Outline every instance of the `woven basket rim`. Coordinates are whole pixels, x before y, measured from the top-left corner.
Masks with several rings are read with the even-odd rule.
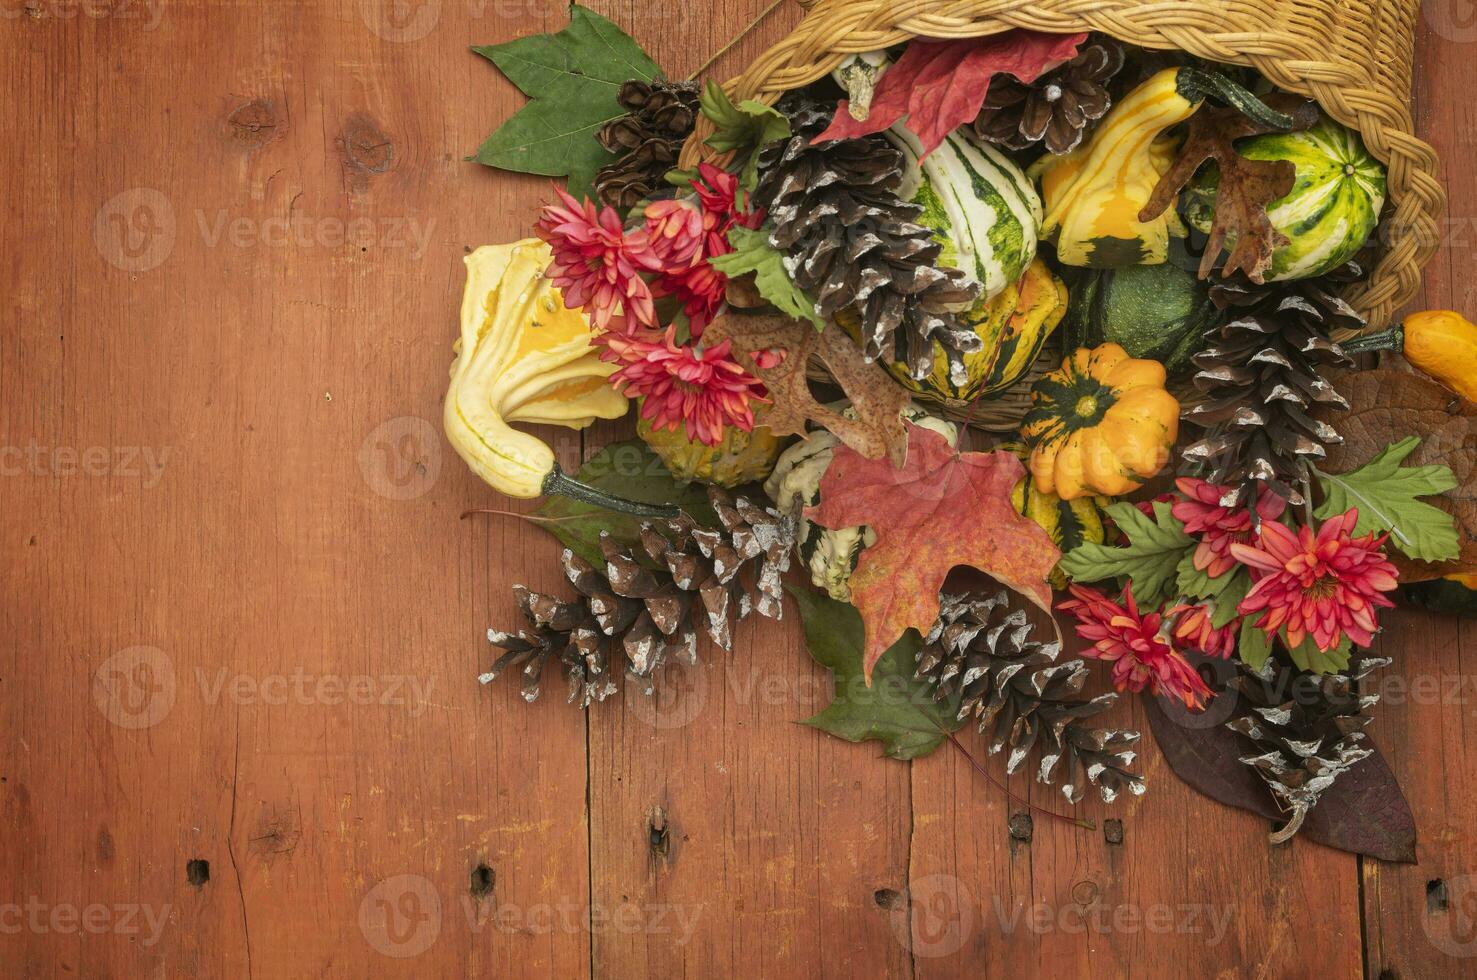
[[[888,47],[915,37],[978,37],[1020,27],[1056,33],[1099,31],[1128,44],[1156,50],[1180,49],[1211,61],[1254,67],[1281,89],[1314,98],[1333,119],[1360,132],[1368,149],[1388,167],[1388,200],[1393,206],[1381,226],[1387,240],[1383,255],[1368,282],[1352,290],[1348,298],[1370,321],[1371,329],[1379,328],[1418,290],[1421,270],[1439,245],[1438,220],[1446,205],[1434,149],[1415,136],[1407,103],[1414,20],[1420,0],[1260,0],[1259,4],[1206,0],[819,0],[789,35],[770,48],[724,87],[734,99],[753,98],[770,105],[785,91],[807,85],[829,73],[847,55]],[[1341,24],[1364,24],[1363,46],[1368,64],[1327,60],[1338,38],[1304,38],[1313,21],[1276,22],[1290,10],[1322,14]],[[710,153],[703,143],[712,126],[702,117],[682,151],[679,166],[689,167]],[[1407,38],[1390,37],[1388,23],[1364,23],[1388,16],[1400,17]],[[1253,15],[1266,23],[1246,23],[1255,30],[1224,30]]]

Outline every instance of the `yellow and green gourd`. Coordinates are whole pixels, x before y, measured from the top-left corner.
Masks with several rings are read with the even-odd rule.
[[[1043,157],[1030,171],[1040,180],[1045,209],[1041,238],[1055,241],[1059,260],[1065,265],[1098,268],[1165,263],[1171,234],[1183,236],[1186,232],[1172,208],[1148,223],[1138,220],[1160,180],[1173,164],[1180,140],[1168,130],[1193,116],[1208,95],[1216,94],[1248,116],[1282,130],[1292,125],[1290,117],[1272,110],[1223,75],[1194,68],[1166,68],[1139,85],[1110,111],[1088,142],[1068,155]]]

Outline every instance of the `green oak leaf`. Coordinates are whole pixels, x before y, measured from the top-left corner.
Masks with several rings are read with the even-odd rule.
[[[1335,649],[1328,651],[1320,650],[1311,635],[1305,636],[1304,641],[1294,648],[1286,643],[1285,631],[1280,635],[1292,660],[1301,670],[1324,674],[1346,671],[1349,665],[1352,648],[1351,641],[1346,637],[1342,637],[1340,643]]]
[[[731,278],[754,272],[755,285],[761,296],[785,314],[795,319],[808,320],[820,331],[827,325],[825,319],[816,314],[814,301],[790,279],[783,266],[781,253],[769,244],[769,226],[755,230],[736,225],[728,232],[728,240],[735,250],[731,253],[711,258],[709,262],[713,267]]]
[[[1401,463],[1420,445],[1420,438],[1413,436],[1392,444],[1361,468],[1338,476],[1314,470],[1326,497],[1315,516],[1325,520],[1357,507],[1360,515],[1353,533],[1357,537],[1372,532],[1390,532],[1390,541],[1408,557],[1429,562],[1446,561],[1460,556],[1461,540],[1454,520],[1449,514],[1416,498],[1439,495],[1458,486],[1458,480],[1448,467],[1441,465],[1402,467]]]
[[[704,486],[696,483],[680,484],[670,473],[658,457],[639,439],[607,445],[582,466],[576,478],[582,482],[622,497],[648,503],[669,503],[680,507],[704,526],[718,526],[716,516],[711,509]],[[599,568],[604,568],[605,561],[599,546],[600,533],[604,531],[623,544],[636,544],[643,519],[563,496],[547,497],[529,517],[578,555]]]
[[[1260,671],[1272,652],[1272,636],[1248,622],[1244,622],[1241,627],[1238,648],[1238,657],[1251,669]]]
[[[587,196],[596,171],[615,159],[596,139],[597,132],[609,121],[627,114],[616,99],[623,83],[636,79],[651,81],[662,73],[636,42],[609,20],[573,3],[568,26],[560,32],[516,39],[502,44],[471,48],[491,61],[531,100],[484,142],[473,159],[485,165],[506,170],[552,176],[568,176],[568,191],[577,198]]]
[[[934,701],[932,686],[914,678],[915,656],[922,642],[916,631],[910,630],[874,665],[871,687],[866,686],[862,668],[864,637],[861,616],[853,606],[807,590],[787,587],[799,608],[811,657],[832,672],[836,694],[831,704],[803,723],[848,741],[880,740],[888,757],[905,760],[924,756],[935,750],[949,734],[962,726],[958,713],[958,695],[944,702]]]
[[[755,100],[747,100],[735,105],[720,85],[709,79],[700,97],[700,110],[714,124],[715,132],[704,142],[716,151],[747,153],[747,158],[739,174],[742,186],[751,191],[757,184],[758,150],[768,143],[788,137],[791,133],[789,120],[776,109]]]
[[[1066,555],[1058,566],[1072,581],[1088,583],[1125,578],[1130,580],[1134,597],[1140,609],[1152,609],[1172,596],[1177,587],[1180,564],[1195,546],[1195,541],[1184,532],[1182,523],[1172,516],[1169,502],[1155,501],[1152,506],[1156,517],[1152,520],[1131,503],[1121,502],[1107,506],[1106,511],[1131,542],[1124,548],[1093,543],[1083,544]]]

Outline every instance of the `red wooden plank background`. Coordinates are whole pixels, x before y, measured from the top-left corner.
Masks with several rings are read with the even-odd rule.
[[[1375,737],[1402,776],[1422,831],[1418,866],[1383,866],[1302,842],[1272,849],[1264,821],[1214,805],[1180,785],[1146,744],[1148,796],[1081,815],[1122,821],[1122,841],[1038,818],[1029,842],[1010,837],[1008,804],[949,752],[906,766],[794,725],[824,700],[795,624],[742,628],[734,656],[673,680],[654,704],[623,696],[584,717],[552,697],[528,708],[510,686],[478,687],[486,626],[514,622],[510,583],[558,587],[553,544],[518,521],[457,520],[492,498],[440,439],[439,417],[466,249],[524,235],[547,184],[488,172],[462,160],[521,100],[468,46],[563,26],[557,0],[173,0],[0,0],[3,331],[0,335],[0,534],[7,570],[0,596],[0,970],[14,976],[1068,976],[1434,977],[1477,973],[1477,847],[1468,828],[1477,775],[1472,756],[1475,631],[1451,619],[1397,613],[1381,646],[1394,656]],[[1419,127],[1444,155],[1452,198],[1448,243],[1429,273],[1424,302],[1475,309],[1470,264],[1477,189],[1469,73],[1477,24],[1457,0],[1432,0],[1420,30]],[[759,11],[760,0],[665,4],[595,0],[675,74],[687,73]],[[549,432],[568,467],[625,428],[604,426],[586,438]],[[799,18],[787,7],[728,58],[731,69]],[[1015,794],[1056,802],[1019,777]]]

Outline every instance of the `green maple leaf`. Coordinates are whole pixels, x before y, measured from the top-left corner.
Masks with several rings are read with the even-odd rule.
[[[860,615],[853,606],[807,590],[788,588],[800,610],[809,650],[814,660],[831,671],[835,682],[835,697],[830,705],[802,723],[848,741],[879,740],[888,757],[905,760],[929,754],[963,724],[957,719],[958,695],[944,702],[934,701],[932,686],[914,678],[915,656],[922,639],[911,629],[881,657],[872,670],[872,685],[867,687],[863,674],[864,633]]]
[[[735,105],[720,85],[709,79],[700,97],[700,110],[714,124],[715,132],[704,142],[718,152],[747,152],[747,159],[739,173],[743,187],[752,190],[757,182],[758,150],[766,144],[790,136],[791,129],[788,119],[776,109],[755,100],[747,100]]]
[[[1315,515],[1325,520],[1357,507],[1360,514],[1353,535],[1388,531],[1393,544],[1411,558],[1435,563],[1459,557],[1461,541],[1453,518],[1441,510],[1416,498],[1443,494],[1459,485],[1451,469],[1441,465],[1406,467],[1400,465],[1420,444],[1420,439],[1413,436],[1391,445],[1360,469],[1336,476],[1315,470],[1326,499]]]
[[[609,121],[627,114],[616,99],[623,82],[636,79],[651,81],[662,73],[636,42],[608,20],[577,4],[570,6],[570,25],[560,32],[516,39],[502,44],[471,48],[490,60],[531,100],[484,142],[473,159],[485,165],[506,170],[550,176],[568,176],[569,192],[576,197],[587,197],[595,172],[615,159],[596,139],[597,132]]]
[[[756,231],[736,225],[728,232],[728,240],[736,251],[709,259],[714,268],[732,278],[750,273],[755,273],[755,285],[761,296],[787,315],[797,319],[808,320],[819,330],[825,327],[826,321],[816,314],[814,301],[790,279],[783,266],[781,254],[769,244],[769,225]]]
[[[1115,547],[1092,543],[1081,545],[1065,556],[1059,566],[1068,577],[1077,582],[1096,582],[1112,579],[1130,579],[1135,600],[1141,609],[1154,609],[1178,590],[1179,566],[1195,546],[1195,541],[1184,532],[1182,523],[1172,516],[1170,503],[1156,501],[1152,504],[1155,516],[1152,520],[1131,504],[1124,502],[1114,503],[1105,510],[1129,539],[1129,546]]]
[[[704,526],[716,526],[717,522],[702,484],[679,484],[658,457],[639,439],[608,445],[584,464],[577,475],[580,481],[619,496],[648,503],[675,504]],[[598,568],[604,568],[605,560],[598,541],[602,530],[624,545],[639,542],[639,531],[644,519],[613,511],[564,496],[547,497],[528,519],[541,526],[578,555]]]

